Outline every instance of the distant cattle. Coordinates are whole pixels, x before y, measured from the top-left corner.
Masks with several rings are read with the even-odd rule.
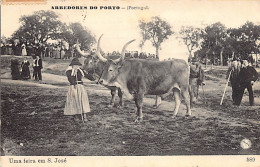
[[[130,98],[133,98],[137,107],[137,117],[136,121],[142,120],[143,116],[142,109],[143,103],[143,99],[144,95],[161,95],[166,93],[170,91],[173,91],[175,99],[175,109],[173,115],[174,118],[177,114],[181,102],[180,97],[180,93],[183,97],[186,105],[187,111],[186,115],[191,115],[190,105],[189,90],[189,77],[190,73],[189,66],[185,61],[180,59],[176,59],[169,61],[163,61],[163,62],[138,59],[133,59],[125,60],[125,50],[128,45],[134,41],[134,39],[126,43],[123,48],[121,53],[121,57],[115,60],[108,59],[103,57],[100,52],[100,44],[101,36],[98,41],[97,51],[96,53],[100,60],[106,63],[99,81],[103,85],[119,87],[126,96]]]

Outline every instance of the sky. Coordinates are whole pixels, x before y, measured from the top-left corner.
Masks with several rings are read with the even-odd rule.
[[[160,56],[160,60],[171,58],[176,58],[187,59],[188,55],[187,47],[180,41],[182,40],[176,38],[178,32],[182,26],[193,26],[202,28],[208,25],[219,21],[227,27],[238,27],[242,25],[247,21],[251,21],[260,25],[260,1],[255,0],[247,1],[236,1],[232,0],[218,1],[217,0],[207,1],[198,0],[194,1],[180,0],[172,1],[168,0],[164,1],[154,0],[143,0],[139,1],[131,0],[104,0],[98,1],[94,0],[84,1],[74,1],[62,0],[53,2],[49,1],[45,4],[31,5],[1,5],[1,35],[8,37],[20,27],[19,18],[23,15],[29,15],[38,10],[51,10],[51,6],[65,6],[70,5],[77,6],[86,6],[89,8],[85,10],[53,10],[60,15],[61,20],[66,23],[79,22],[90,30],[98,38],[101,34],[105,34],[102,38],[101,45],[102,49],[106,52],[116,51],[120,51],[125,43],[133,39],[137,40],[128,46],[128,50],[140,50],[139,45],[141,38],[140,32],[138,26],[138,20],[143,19],[148,20],[154,16],[159,16],[170,24],[175,33],[161,45]],[[149,53],[155,53],[155,49],[148,40],[142,50]],[[108,10],[100,9],[100,6],[119,6],[120,10]],[[129,6],[134,7],[148,7],[148,10],[131,10],[123,9]],[[89,6],[96,6],[99,8],[95,10],[90,10]]]

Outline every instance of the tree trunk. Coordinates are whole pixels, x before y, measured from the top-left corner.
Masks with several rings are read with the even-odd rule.
[[[160,61],[159,54],[159,47],[156,47],[156,52],[155,59],[157,56]]]
[[[205,68],[207,68],[207,63],[208,53],[206,53],[205,62]]]
[[[258,54],[256,52],[256,61],[255,66],[258,67]]]
[[[193,61],[192,60],[192,54],[190,50],[189,52],[189,62]]]
[[[222,47],[220,53],[220,65],[223,66],[223,55],[224,47]]]
[[[232,51],[232,60],[234,57],[234,51]]]

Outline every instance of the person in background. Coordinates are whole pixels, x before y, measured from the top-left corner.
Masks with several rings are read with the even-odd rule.
[[[232,88],[232,100],[234,105],[239,105],[238,99],[238,95],[239,91],[238,76],[240,71],[241,65],[240,61],[238,59],[234,58],[230,64],[230,65],[226,74],[226,78],[227,80],[229,76],[229,84]]]
[[[21,65],[22,70],[21,74],[21,78],[25,80],[30,79],[31,78],[30,73],[29,66],[30,64],[28,60],[27,61],[27,57],[25,57],[24,60]]]
[[[249,93],[249,100],[250,106],[253,106],[254,104],[254,100],[253,89],[252,87],[254,83],[255,83],[259,76],[259,75],[255,69],[251,66],[249,66],[249,64],[247,60],[243,60],[243,62],[242,67],[238,76],[238,82],[239,86],[238,93],[237,105],[240,105],[242,100],[245,88],[247,88],[247,89]]]
[[[50,44],[50,51],[49,49],[50,54],[50,58],[52,58],[53,57],[53,53],[54,49],[53,44]]]
[[[10,43],[9,42],[8,55],[13,55],[14,53],[14,44]]]
[[[46,51],[45,55],[46,57],[50,57],[50,45],[48,43],[46,47]]]
[[[27,56],[27,54],[26,45],[24,43],[21,45],[22,51],[21,55],[23,56]]]
[[[5,44],[1,42],[1,55],[4,55],[5,53]]]
[[[200,64],[198,60],[195,60],[190,63],[190,73],[189,80],[190,90],[191,102],[195,103],[198,99],[199,93],[199,86],[201,86],[205,85],[204,80],[205,79],[204,70],[202,69],[202,65]]]
[[[60,54],[60,58],[65,60],[65,50],[63,46],[61,48]]]
[[[42,59],[38,56],[36,56],[36,59],[35,59],[33,64],[34,68],[34,76],[36,81],[41,80],[42,80],[42,76],[41,69],[43,68],[42,63]]]
[[[38,55],[39,59],[41,56],[41,48],[39,44],[37,44],[35,50],[35,59]]]
[[[78,58],[73,58],[70,64],[68,70],[67,68],[66,73],[70,86],[67,95],[65,107],[64,111],[64,115],[75,115],[76,118],[80,114],[83,121],[87,119],[86,117],[86,113],[90,112],[90,107],[87,93],[83,85],[83,83],[82,79],[84,76],[84,71],[79,68],[82,64],[79,62]]]
[[[20,67],[18,59],[11,59],[11,71],[12,79],[15,80],[19,80],[21,77],[20,70],[19,66]]]

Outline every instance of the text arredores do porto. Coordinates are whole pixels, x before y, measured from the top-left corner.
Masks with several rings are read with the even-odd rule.
[[[129,6],[125,7],[115,6],[52,6],[51,9],[56,10],[88,10],[86,9],[93,10],[121,10],[119,9],[124,10],[147,10],[150,8],[147,6]]]
[[[18,163],[16,164],[23,163],[28,163],[26,164],[33,163],[42,163],[40,164],[45,163],[67,163],[67,159],[65,158],[59,158],[61,157],[57,158],[53,157],[51,158],[47,158],[43,159],[45,158],[39,159],[34,159],[26,158],[22,159],[14,158],[9,158],[9,163]]]

